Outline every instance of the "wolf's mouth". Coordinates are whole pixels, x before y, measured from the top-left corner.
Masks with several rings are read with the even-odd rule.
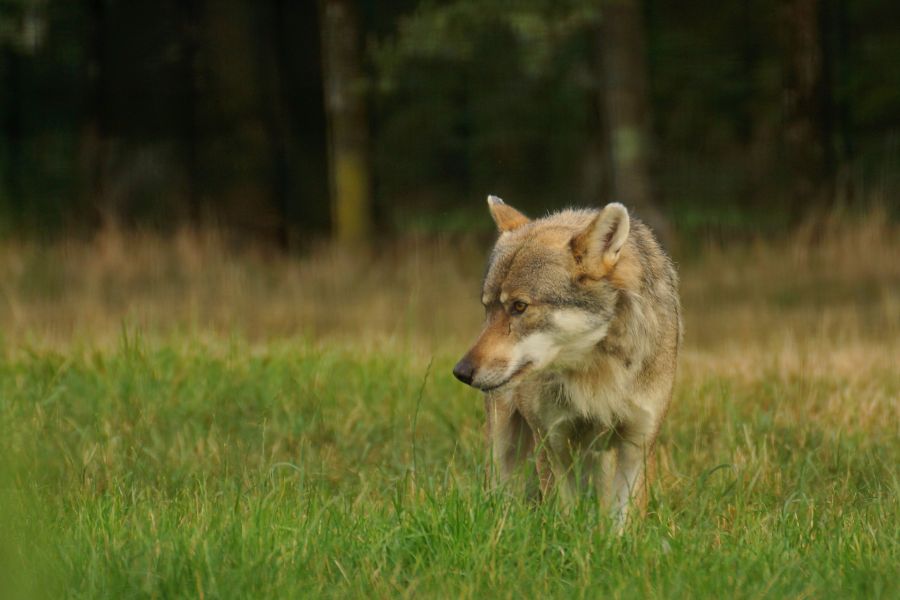
[[[507,378],[503,381],[498,384],[489,387],[481,388],[481,391],[486,392],[494,391],[506,385],[525,371],[529,367],[534,363],[532,361],[528,361],[524,363],[517,369]]]

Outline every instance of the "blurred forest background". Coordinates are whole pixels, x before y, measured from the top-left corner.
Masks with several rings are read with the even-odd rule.
[[[871,0],[0,0],[0,598],[96,598],[495,597],[720,598],[900,598],[900,436],[900,0]],[[482,492],[487,465],[482,394],[454,380],[450,370],[479,332],[482,265],[496,231],[484,203],[494,193],[534,217],[564,206],[623,202],[661,234],[678,266],[685,332],[671,414],[660,432],[659,473],[648,515],[619,537],[589,501],[567,510]]]
[[[304,241],[332,235],[346,241],[406,233],[491,228],[482,204],[492,192],[533,213],[568,205],[597,205],[613,199],[624,201],[665,235],[726,237],[785,229],[811,213],[879,204],[895,212],[900,185],[900,4],[881,0],[766,0],[705,3],[653,0],[301,0],[154,0],[0,0],[0,233],[5,237],[87,235],[108,223],[163,232],[183,226],[217,226],[243,239],[261,240],[286,249],[304,247]]]

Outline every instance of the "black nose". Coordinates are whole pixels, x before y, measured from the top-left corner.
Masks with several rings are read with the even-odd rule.
[[[463,357],[455,366],[453,370],[453,375],[462,382],[468,385],[472,384],[475,369],[471,360],[467,357]]]

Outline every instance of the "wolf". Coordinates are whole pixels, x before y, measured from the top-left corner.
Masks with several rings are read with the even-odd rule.
[[[528,470],[526,492],[540,501],[556,490],[566,506],[585,492],[599,496],[621,528],[634,506],[643,513],[653,472],[655,443],[671,399],[682,332],[677,273],[672,262],[649,229],[617,202],[600,209],[567,209],[533,221],[494,195],[488,197],[488,207],[500,233],[487,264],[481,299],[486,315],[482,333],[453,369],[455,378],[484,392],[488,441],[491,456],[490,481],[494,487],[508,482],[512,474],[524,466]]]

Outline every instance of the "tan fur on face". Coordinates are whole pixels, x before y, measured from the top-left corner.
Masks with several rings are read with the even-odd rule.
[[[505,368],[504,357],[508,356],[510,348],[508,332],[509,328],[509,316],[502,310],[495,308],[490,313],[486,325],[478,339],[469,352],[468,355],[473,362],[484,367]]]

